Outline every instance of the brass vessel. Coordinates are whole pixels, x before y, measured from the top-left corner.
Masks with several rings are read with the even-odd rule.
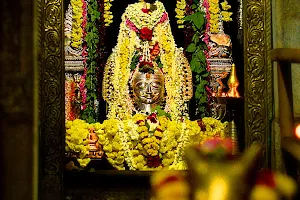
[[[235,64],[233,64],[231,70],[230,76],[227,85],[228,83],[229,91],[228,90],[227,95],[228,97],[232,97],[239,98],[240,96],[239,92],[238,91],[239,82],[236,74],[236,68]]]

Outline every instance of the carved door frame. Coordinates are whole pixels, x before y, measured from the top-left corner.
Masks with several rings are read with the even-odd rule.
[[[65,129],[64,110],[64,24],[63,0],[35,0],[35,51],[38,52],[36,66],[39,71],[39,92],[39,111],[40,151],[39,195],[41,199],[63,199],[63,173],[64,165],[63,161],[64,153],[64,133]],[[271,166],[271,152],[275,147],[271,142],[271,122],[274,116],[273,111],[273,77],[272,64],[268,53],[272,46],[271,25],[271,0],[243,0],[244,52],[244,95],[245,143],[247,147],[254,143],[262,144],[263,150],[260,166],[266,168]]]

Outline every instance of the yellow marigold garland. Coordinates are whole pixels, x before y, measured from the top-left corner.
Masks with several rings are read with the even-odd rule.
[[[231,14],[232,16],[232,12],[228,12],[228,11],[231,7],[226,0],[225,1],[221,3],[222,11],[221,10],[219,6],[219,0],[208,0],[209,4],[209,8],[210,18],[209,22],[210,24],[210,32],[213,33],[218,33],[219,31],[220,23],[223,23],[223,21],[227,22],[232,21]]]
[[[156,130],[151,134],[145,124],[145,116],[138,114],[127,120],[120,121],[122,120],[110,119],[103,122],[103,131],[99,131],[99,143],[102,145],[110,163],[117,169],[125,169],[125,161],[131,170],[155,170],[163,168],[170,169],[185,169],[186,167],[183,161],[183,152],[188,145],[198,145],[208,138],[217,137],[225,137],[225,131],[226,123],[222,123],[212,118],[203,118],[203,123],[206,127],[206,131],[201,131],[201,129],[198,125],[197,121],[186,120],[185,122],[172,121],[165,117],[158,117],[159,125]],[[147,166],[147,158],[159,156],[161,164],[155,168]]]
[[[229,9],[231,9],[231,7],[228,3],[227,0],[225,0],[225,1],[221,3],[221,6],[223,11],[221,11],[222,19],[223,21],[227,22],[232,21],[231,15],[233,14],[232,12],[228,12]]]
[[[71,38],[72,36],[71,42],[71,46],[75,48],[79,48],[80,47],[82,43],[83,31],[81,27],[81,25],[83,21],[82,14],[83,12],[82,8],[83,4],[82,0],[71,0],[71,2],[73,13],[73,20]]]
[[[190,145],[200,145],[206,140],[213,137],[218,137],[225,138],[226,124],[212,118],[203,118],[202,122],[206,129],[202,131],[197,121],[193,121],[187,120],[183,122],[173,121],[165,116],[157,116],[158,125],[152,133],[146,125],[147,121],[146,116],[141,114],[135,114],[132,118],[125,120],[110,119],[106,120],[101,124],[99,123],[89,124],[82,120],[77,119],[73,121],[66,121],[66,151],[76,153],[78,161],[83,168],[91,161],[86,157],[89,152],[88,137],[89,139],[89,132],[92,128],[98,136],[98,143],[102,145],[103,149],[108,160],[112,166],[119,170],[125,170],[126,165],[132,170],[156,170],[164,168],[167,169],[187,169],[183,159],[185,148]],[[159,163],[151,167],[151,159]]]
[[[112,18],[113,20],[113,16],[111,11],[110,10],[110,9],[112,5],[111,2],[114,0],[104,0],[104,16],[103,14],[104,18],[105,26],[109,26],[113,21]]]
[[[66,124],[66,151],[75,153],[78,155],[77,159],[81,167],[84,167],[89,163],[90,159],[85,157],[88,155],[89,151],[88,139],[89,135],[89,131],[88,129],[92,126],[84,121],[79,119],[77,119],[73,121],[67,121]]]
[[[186,5],[186,0],[177,0],[176,5],[175,11],[177,15],[175,16],[178,20],[177,19],[178,28],[184,28],[184,19],[186,11],[185,9],[187,4]]]
[[[218,15],[220,15],[219,0],[209,0],[209,4],[210,20],[210,32],[213,33],[218,33],[219,31],[220,16]]]

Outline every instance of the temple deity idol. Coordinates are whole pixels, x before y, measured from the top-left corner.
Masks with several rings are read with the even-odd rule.
[[[108,104],[108,118],[124,119],[128,119],[134,114],[139,113],[150,114],[153,109],[157,106],[162,107],[166,112],[170,114],[173,120],[179,120],[188,115],[187,110],[187,102],[192,98],[192,79],[191,70],[188,61],[184,55],[182,48],[177,48],[172,34],[168,15],[163,4],[159,1],[142,1],[137,3],[131,4],[127,7],[122,17],[117,43],[108,59],[104,72],[103,85],[103,98]]]

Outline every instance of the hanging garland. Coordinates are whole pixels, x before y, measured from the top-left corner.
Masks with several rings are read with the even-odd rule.
[[[184,28],[184,19],[186,12],[186,0],[177,0],[176,5],[175,11],[177,15],[175,16],[178,20],[177,19],[178,28]]]
[[[194,32],[191,43],[189,45],[185,51],[192,54],[190,64],[193,74],[193,81],[195,89],[194,97],[196,101],[197,109],[196,113],[201,113],[201,117],[205,117],[208,113],[208,103],[210,91],[208,79],[209,79],[210,63],[208,62],[209,54],[208,56],[209,48],[208,50],[209,36],[211,34],[218,33],[223,30],[223,22],[227,22],[232,21],[231,14],[233,13],[228,11],[231,7],[226,0],[221,3],[221,9],[219,5],[219,0],[193,0],[191,7],[193,11],[192,13],[184,18],[188,25],[191,26]]]
[[[208,0],[209,7],[208,8],[210,16],[210,33],[219,33],[221,25],[223,24],[223,21],[227,22],[232,21],[231,14],[232,16],[232,12],[228,12],[228,11],[231,7],[226,0],[221,3],[221,9],[219,5],[219,0]],[[221,10],[222,7],[222,12]]]
[[[112,5],[111,2],[114,0],[104,0],[104,20],[105,26],[109,26],[113,21],[112,18],[113,20],[113,16],[111,11],[110,10],[110,9]]]
[[[83,3],[82,0],[71,0],[71,4],[73,11],[73,17],[72,15],[73,20],[71,38],[72,38],[71,43],[71,47],[75,48],[79,48],[81,46],[82,42],[83,33],[81,25],[83,20],[82,15],[82,7]]]
[[[228,12],[229,9],[231,9],[231,7],[228,3],[227,0],[226,0],[222,2],[221,5],[223,11],[221,11],[222,19],[223,21],[228,22],[232,21],[231,15],[233,14],[232,12]]]
[[[86,93],[87,91],[85,86],[86,80],[86,76],[87,68],[86,70],[87,60],[87,55],[88,55],[87,51],[87,47],[86,43],[83,43],[82,46],[83,49],[82,53],[84,69],[83,75],[81,77],[79,85],[79,88],[81,96],[81,110],[84,110],[86,107],[86,98],[87,100]],[[86,30],[87,20],[87,4],[85,0],[82,0],[82,14],[83,20],[81,25],[83,32],[83,38],[85,38],[87,34]]]
[[[65,79],[65,113],[65,119],[68,120],[74,120],[75,118],[75,114],[72,108],[72,102],[75,96],[75,83],[73,78],[70,74],[66,74]]]
[[[208,95],[205,88],[209,85],[207,80],[209,73],[207,70],[207,66],[206,57],[204,52],[207,48],[205,43],[201,38],[205,32],[206,28],[206,21],[205,17],[206,13],[199,7],[201,6],[198,1],[194,1],[191,7],[194,12],[183,19],[193,28],[194,34],[191,42],[185,51],[193,55],[192,56],[190,62],[191,69],[193,73],[194,93],[194,97],[196,101],[197,109],[196,113],[201,113],[201,118],[207,115],[208,111],[207,112],[207,107]]]
[[[86,61],[86,65],[84,73],[86,75],[85,77],[86,103],[83,110],[81,115],[81,119],[85,120],[89,123],[94,123],[97,119],[97,89],[98,83],[96,73],[97,64],[96,60],[98,56],[97,51],[97,45],[99,42],[99,36],[98,29],[96,23],[100,16],[100,12],[98,10],[98,5],[97,0],[90,0],[87,11],[87,18],[88,18],[86,26],[86,31],[87,33],[85,39],[86,44],[87,48],[88,57]]]

